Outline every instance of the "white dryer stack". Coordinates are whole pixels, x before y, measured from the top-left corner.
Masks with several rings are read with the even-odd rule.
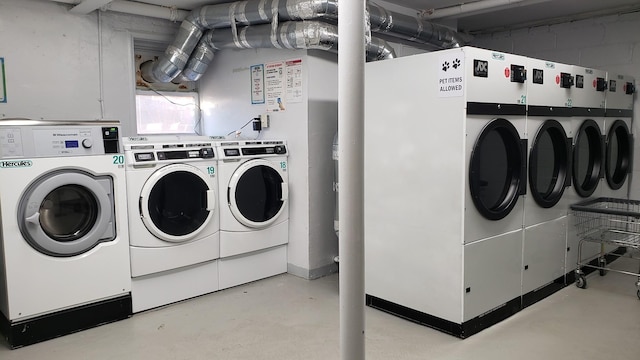
[[[0,124],[0,196],[2,228],[0,242],[0,328],[11,347],[19,347],[129,317],[131,312],[129,253],[126,207],[126,190],[124,164],[119,135],[119,123],[110,121],[38,121],[4,120]]]
[[[526,190],[526,96],[527,58],[486,50],[465,47],[370,63],[366,65],[365,176],[365,255],[367,304],[439,329],[460,337],[466,337],[494,324],[520,310],[523,227],[523,195]]]
[[[632,170],[632,160],[633,148],[632,127],[633,107],[635,88],[635,79],[629,76],[625,76],[613,73],[607,73],[608,87],[606,94],[606,109],[604,131],[606,138],[604,169],[605,184],[602,185],[602,197],[629,199],[629,175]]]
[[[197,136],[144,136],[124,138],[126,160],[131,262],[133,313],[179,301],[218,290],[219,224],[217,162],[215,143],[209,137]]]
[[[527,114],[527,136],[529,140],[528,177],[529,189],[524,201],[524,220],[525,232],[523,248],[523,273],[522,282],[523,306],[528,306],[537,301],[564,287],[566,235],[568,223],[567,214],[569,199],[564,190],[570,185],[572,138],[572,100],[574,89],[573,66],[535,59],[528,59]]]
[[[289,231],[288,180],[288,149],[284,141],[270,140],[255,141],[239,140],[218,142],[218,150],[220,158],[219,169],[220,199],[220,245],[219,278],[221,289],[227,288],[286,272],[287,268],[287,247]]]

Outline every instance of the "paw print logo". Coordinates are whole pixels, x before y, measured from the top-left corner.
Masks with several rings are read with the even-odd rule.
[[[453,62],[452,68],[456,69],[461,66],[461,62],[460,60],[456,58]]]
[[[447,61],[445,61],[442,66],[442,70],[446,72],[450,67],[450,63]]]

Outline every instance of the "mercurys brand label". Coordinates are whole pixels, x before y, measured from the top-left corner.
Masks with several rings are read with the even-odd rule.
[[[464,58],[462,52],[454,52],[440,57],[438,83],[438,97],[458,97],[464,95]]]

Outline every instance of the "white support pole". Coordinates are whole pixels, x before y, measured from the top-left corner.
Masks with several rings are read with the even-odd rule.
[[[341,0],[338,21],[339,42],[338,47],[338,74],[339,78],[338,93],[339,174],[340,191],[339,196],[339,204],[340,222],[339,226],[340,286],[340,359],[345,360],[365,360],[364,308],[365,304],[364,275],[364,99],[365,33],[365,0]]]

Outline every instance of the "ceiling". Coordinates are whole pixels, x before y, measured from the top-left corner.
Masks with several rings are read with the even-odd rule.
[[[464,0],[383,0],[379,1],[373,0],[383,6],[410,15],[425,14],[435,8],[434,14],[445,13],[456,13],[452,16],[434,18],[424,17],[451,26],[457,26],[458,30],[472,34],[487,33],[519,28],[544,25],[581,19],[598,16],[622,13],[640,11],[640,0],[634,0]],[[141,2],[165,6],[175,6],[179,9],[190,10],[202,5],[229,2],[233,0],[137,0]],[[111,0],[77,0],[75,3],[107,3]],[[469,7],[475,7],[479,5],[488,8],[478,11],[470,11]],[[458,12],[462,3],[463,13]]]

